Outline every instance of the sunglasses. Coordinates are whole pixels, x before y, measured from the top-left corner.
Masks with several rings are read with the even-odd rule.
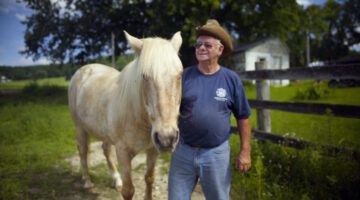
[[[196,42],[194,46],[196,49],[200,48],[203,44],[206,49],[211,49],[214,45],[210,43],[206,42]]]

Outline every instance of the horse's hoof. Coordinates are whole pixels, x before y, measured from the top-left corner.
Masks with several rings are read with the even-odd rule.
[[[122,187],[122,182],[120,178],[113,180],[112,184],[112,188],[113,187],[118,191],[120,192]]]

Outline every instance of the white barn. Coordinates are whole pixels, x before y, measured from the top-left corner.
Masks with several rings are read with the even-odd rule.
[[[263,39],[257,40],[249,43],[238,46],[234,49],[232,57],[233,63],[234,61],[235,70],[242,71],[251,71],[255,70],[255,62],[260,61],[266,61],[267,65],[267,69],[289,69],[289,50],[286,44],[281,41],[280,39],[276,38],[265,38]],[[289,80],[272,80],[271,83],[273,85],[279,85],[284,86],[289,84]]]

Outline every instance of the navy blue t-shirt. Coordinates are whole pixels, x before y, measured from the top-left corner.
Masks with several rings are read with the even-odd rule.
[[[240,78],[236,73],[222,66],[215,74],[209,75],[205,75],[200,72],[196,66],[192,66],[184,69],[182,84],[182,97],[180,111],[179,126],[181,137],[186,144],[193,146],[198,146],[208,148],[218,146],[230,138],[230,123],[231,111],[237,119],[245,119],[249,117],[251,112]]]

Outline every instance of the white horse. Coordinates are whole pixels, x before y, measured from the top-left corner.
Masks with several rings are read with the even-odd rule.
[[[159,152],[164,151],[170,151],[174,149],[179,139],[177,121],[181,96],[181,80],[183,67],[178,55],[182,40],[180,32],[175,33],[170,41],[159,38],[152,38],[138,39],[125,32],[126,38],[136,55],[135,59],[124,68],[121,73],[115,69],[99,64],[91,64],[81,67],[72,77],[68,91],[69,105],[77,133],[78,148],[81,161],[82,177],[85,189],[93,187],[88,171],[87,159],[88,147],[88,139],[90,134],[103,141],[103,150],[116,188],[120,190],[124,199],[132,199],[135,192],[131,177],[131,159],[142,150],[146,150],[147,158],[147,170],[145,176],[146,188],[145,199],[152,199],[152,185],[154,181],[154,168]],[[120,170],[120,176],[114,162],[111,157],[113,144],[115,148]]]

